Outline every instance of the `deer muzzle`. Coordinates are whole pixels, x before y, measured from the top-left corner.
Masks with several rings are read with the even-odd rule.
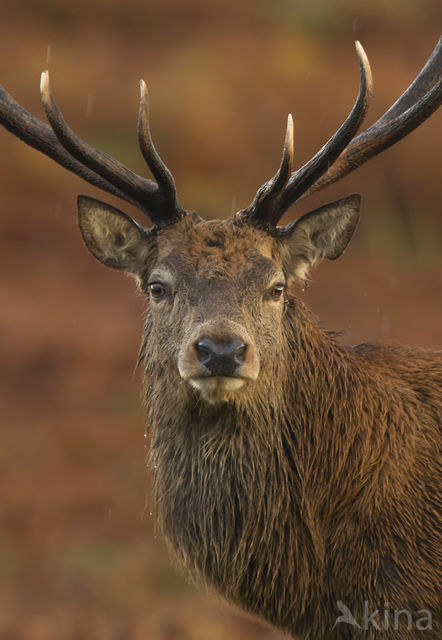
[[[211,402],[218,400],[224,400],[227,393],[238,391],[250,381],[256,380],[259,372],[259,362],[254,344],[245,328],[236,323],[227,320],[223,323],[215,326],[209,322],[199,326],[197,330],[193,332],[181,351],[178,364],[180,375],[194,388],[199,390],[205,398]]]

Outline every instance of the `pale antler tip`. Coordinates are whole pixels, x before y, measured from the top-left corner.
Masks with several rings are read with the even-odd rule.
[[[356,39],[355,44],[356,50],[359,58],[363,64],[365,68],[370,68],[370,67],[367,55],[363,47],[360,42]]]
[[[294,130],[293,119],[292,114],[288,114],[287,123],[286,135],[285,144],[285,148],[288,154],[290,162],[291,163],[293,158],[294,150]]]
[[[140,93],[142,97],[146,96],[148,92],[146,82],[142,79],[141,78],[139,83],[140,87]]]
[[[370,100],[372,94],[373,88],[373,81],[371,69],[369,61],[366,53],[360,42],[356,39],[355,44],[361,70],[361,71],[365,76],[367,87],[367,99]]]
[[[41,75],[40,86],[40,90],[41,94],[43,94],[48,93],[50,89],[49,80],[49,71],[45,70],[44,70]]]

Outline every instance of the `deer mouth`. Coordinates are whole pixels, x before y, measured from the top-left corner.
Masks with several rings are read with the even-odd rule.
[[[186,379],[189,384],[200,392],[203,398],[212,404],[219,402],[223,402],[227,400],[229,395],[241,389],[247,382],[247,378],[243,377],[221,376],[199,376]]]
[[[242,377],[222,376],[201,376],[188,379],[189,383],[195,388],[200,390],[223,389],[227,391],[235,391],[243,387],[246,382],[246,378]]]

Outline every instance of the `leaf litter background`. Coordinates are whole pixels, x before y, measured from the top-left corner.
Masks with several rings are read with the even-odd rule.
[[[84,193],[105,199],[142,221],[142,215],[81,181],[1,130],[0,182],[0,640],[53,640],[277,640],[281,635],[227,607],[218,598],[199,592],[174,568],[155,526],[138,379],[134,369],[142,326],[143,302],[129,279],[94,262],[84,248],[76,226],[76,193]],[[55,96],[75,132],[143,174],[145,169],[135,141],[139,77],[146,79],[151,93],[151,126],[158,149],[175,176],[182,204],[206,217],[223,217],[248,204],[259,185],[274,173],[279,161],[287,113],[294,113],[297,165],[309,158],[342,121],[354,101],[359,80],[353,39],[361,39],[371,61],[375,83],[373,103],[368,118],[369,125],[396,99],[418,72],[438,39],[441,7],[436,0],[337,0],[150,1],[68,0],[64,2],[22,0],[0,4],[0,83],[31,112],[44,118],[39,99],[39,75],[49,67]],[[342,182],[286,214],[287,221],[329,200],[358,190],[363,196],[362,222],[344,258],[318,268],[315,283],[303,296],[330,328],[344,331],[342,341],[391,340],[426,346],[440,342],[440,116],[435,116],[407,139]]]

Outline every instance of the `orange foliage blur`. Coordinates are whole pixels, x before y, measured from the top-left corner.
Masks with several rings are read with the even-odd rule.
[[[82,245],[76,226],[76,193],[85,193],[107,200],[143,221],[141,214],[92,188],[0,129],[0,640],[87,640],[275,640],[281,636],[194,589],[174,568],[155,529],[138,377],[133,375],[142,323],[143,302],[128,279],[93,262]],[[139,77],[146,79],[151,94],[151,127],[156,144],[175,177],[182,204],[206,217],[223,217],[247,205],[259,185],[278,167],[287,113],[294,113],[297,163],[305,162],[340,124],[353,103],[358,88],[358,65],[352,41],[360,39],[371,61],[375,83],[373,103],[368,118],[369,125],[395,100],[418,72],[437,41],[441,5],[435,0],[335,0],[242,0],[149,0],[145,2],[108,0],[20,0],[0,9],[0,83],[28,109],[43,119],[38,90],[40,71],[49,67],[54,93],[72,128],[86,140],[122,160],[137,172],[145,171],[135,140]],[[359,190],[363,199],[362,221],[355,239],[342,260],[322,265],[305,298],[329,327],[344,331],[345,342],[382,339],[430,345],[440,342],[440,117],[435,116],[407,139],[333,188],[287,214],[286,221],[331,199]]]

